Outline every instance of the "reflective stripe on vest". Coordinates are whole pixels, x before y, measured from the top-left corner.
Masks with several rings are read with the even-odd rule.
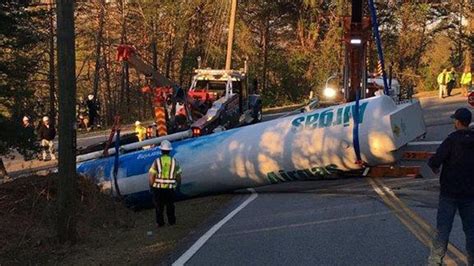
[[[162,183],[168,184],[172,184],[176,183],[176,180],[170,179],[172,180],[168,179],[155,179],[155,181]]]
[[[157,188],[170,189],[176,188],[176,183],[175,168],[176,164],[175,159],[170,156],[166,155],[163,155],[158,158],[155,162],[157,166],[158,169],[157,178],[154,180],[153,187]]]

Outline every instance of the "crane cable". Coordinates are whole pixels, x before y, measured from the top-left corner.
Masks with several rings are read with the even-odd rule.
[[[356,157],[356,164],[363,166],[364,164],[361,157],[360,146],[359,136],[360,112],[359,107],[360,109],[360,89],[356,90],[356,98],[355,105],[353,111],[353,118],[354,122],[353,133],[353,146]]]
[[[116,130],[115,149],[114,161],[113,170],[113,175],[114,187],[117,194],[119,198],[122,198],[122,195],[119,187],[117,178],[119,166],[120,146],[120,129],[118,129]]]
[[[387,80],[387,77],[385,69],[384,57],[382,47],[380,35],[378,28],[378,25],[376,11],[375,7],[374,2],[373,0],[368,0],[369,4],[369,8],[371,15],[371,19],[375,41],[377,46],[377,50],[381,68],[382,68],[382,75],[384,86],[384,93],[385,95],[389,95],[389,88]]]

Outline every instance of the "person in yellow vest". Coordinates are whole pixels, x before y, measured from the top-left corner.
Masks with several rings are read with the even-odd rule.
[[[469,67],[467,67],[464,69],[464,73],[462,75],[460,83],[461,83],[462,88],[462,92],[463,96],[468,96],[468,94],[471,88],[472,84],[472,74]]]
[[[140,142],[146,139],[146,135],[147,131],[145,127],[142,126],[140,121],[136,121],[135,124],[135,132],[137,135],[138,139]]]
[[[437,80],[437,82],[439,86],[439,98],[444,98],[444,95],[448,96],[447,86],[450,81],[451,81],[452,77],[451,73],[446,69],[445,69],[438,75]]]
[[[181,177],[182,171],[176,159],[170,154],[172,150],[172,146],[170,142],[165,139],[160,145],[161,155],[153,163],[149,171],[149,183],[153,196],[153,202],[155,206],[156,214],[156,222],[159,228],[165,225],[163,213],[165,206],[169,225],[176,225],[175,208],[174,204],[175,200],[175,192],[179,187],[181,183]]]

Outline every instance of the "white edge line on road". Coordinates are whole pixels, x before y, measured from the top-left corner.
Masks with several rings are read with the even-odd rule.
[[[419,141],[417,142],[410,142],[406,145],[409,146],[413,146],[430,145],[439,145],[443,142],[441,141]]]
[[[213,226],[202,236],[183,254],[171,265],[176,266],[180,266],[185,264],[214,234],[226,223],[231,219],[239,212],[243,209],[250,203],[258,197],[258,195],[254,189],[249,189],[252,193],[245,201],[216,224]]]

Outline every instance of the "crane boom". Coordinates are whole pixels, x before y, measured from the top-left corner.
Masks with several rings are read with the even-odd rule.
[[[185,127],[182,125],[176,125],[175,117],[176,115],[176,104],[179,102],[186,103],[184,106],[187,115],[184,124],[190,124],[191,119],[189,109],[186,93],[183,89],[151,66],[138,56],[135,48],[130,45],[119,45],[117,49],[117,60],[126,62],[140,73],[143,74],[150,79],[152,88],[147,87],[145,91],[151,91],[154,95],[154,101],[155,121],[157,125],[158,135],[161,136],[168,134],[169,129],[174,130]]]
[[[120,45],[117,49],[117,61],[126,61],[134,68],[139,72],[145,75],[146,77],[151,78],[152,84],[155,87],[172,87],[177,85],[173,82],[156,70],[150,65],[144,61],[136,54],[136,50],[133,46],[127,45]]]

